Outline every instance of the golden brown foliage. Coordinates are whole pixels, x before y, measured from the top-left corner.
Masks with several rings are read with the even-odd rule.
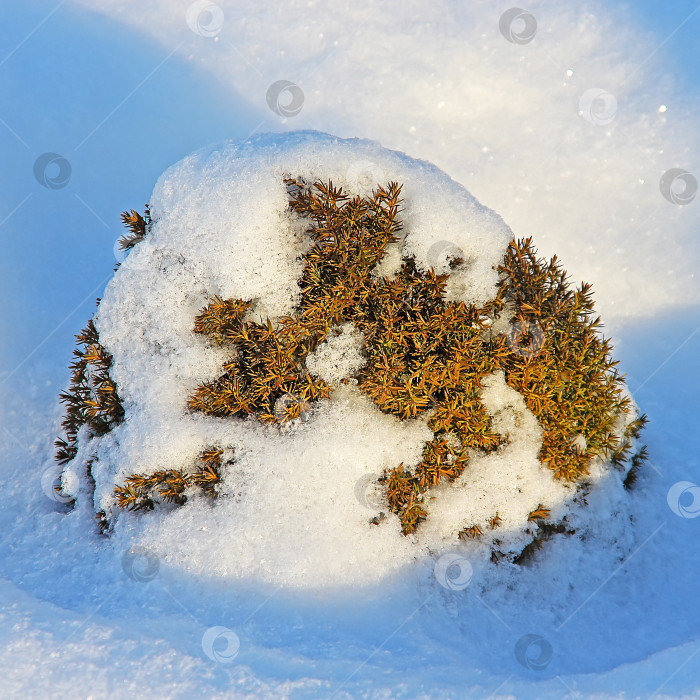
[[[540,458],[560,479],[576,482],[584,478],[592,458],[601,455],[623,460],[631,447],[632,427],[620,441],[613,430],[620,415],[632,407],[610,357],[610,342],[601,336],[588,284],[572,290],[556,257],[549,262],[537,258],[531,239],[512,241],[499,268],[498,296],[482,308],[460,302],[445,302],[446,276],[419,270],[413,258],[404,257],[395,278],[375,275],[374,269],[400,230],[400,187],[396,182],[378,188],[371,197],[349,197],[333,184],[287,179],[291,210],[310,220],[308,232],[314,243],[304,258],[300,303],[294,314],[260,324],[244,319],[252,301],[214,298],[195,320],[195,331],[236,352],[219,380],[199,386],[189,401],[189,408],[216,416],[255,416],[263,422],[285,422],[301,415],[313,402],[330,397],[333,388],[305,371],[305,359],[338,323],[352,322],[363,334],[365,364],[355,377],[361,390],[383,411],[408,420],[424,413],[435,438],[425,446],[422,461],[410,470],[401,465],[387,472],[384,481],[390,510],[400,517],[404,534],[412,533],[425,518],[424,493],[445,479],[454,480],[464,472],[470,449],[486,452],[500,448],[505,439],[491,429],[491,420],[480,400],[483,378],[503,369],[508,385],[520,392],[545,431]],[[494,321],[505,313],[513,329],[509,336],[488,331]]]
[[[476,539],[483,535],[483,532],[478,525],[473,525],[460,531],[458,534],[459,539],[464,539],[462,540],[471,539]]]
[[[146,476],[134,474],[126,478],[126,486],[116,486],[114,490],[118,507],[133,510],[151,510],[158,501],[182,506],[187,501],[186,488],[197,487],[205,495],[212,498],[217,496],[216,486],[220,482],[223,450],[209,449],[200,454],[198,462],[193,471],[187,473],[177,470],[160,470]]]
[[[128,229],[129,233],[122,236],[118,241],[120,250],[129,250],[146,237],[147,229],[151,222],[150,213],[148,206],[145,207],[145,216],[141,216],[136,210],[122,212],[121,219],[124,225]]]
[[[91,319],[85,328],[76,337],[78,346],[73,352],[75,359],[70,366],[72,371],[69,388],[60,394],[60,401],[66,405],[66,413],[62,425],[66,437],[56,439],[56,459],[59,464],[65,464],[73,459],[77,451],[77,435],[80,428],[87,425],[91,435],[103,435],[123,420],[124,412],[114,383],[108,374],[113,360],[100,343],[97,331]]]

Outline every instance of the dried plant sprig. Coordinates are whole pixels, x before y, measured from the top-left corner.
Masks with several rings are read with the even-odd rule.
[[[209,448],[201,453],[193,469],[187,472],[171,469],[161,470],[145,475],[134,474],[127,477],[124,485],[114,487],[117,507],[131,510],[151,510],[159,503],[168,503],[182,506],[187,500],[186,490],[196,486],[202,494],[210,498],[216,498],[218,494],[217,487],[221,480],[221,473],[223,462],[223,449]]]
[[[537,508],[528,515],[528,521],[532,521],[543,520],[547,518],[550,514],[550,510],[546,508],[540,503]]]
[[[70,366],[71,375],[68,389],[60,394],[60,400],[65,406],[65,414],[62,423],[64,435],[55,440],[55,458],[59,465],[66,465],[74,459],[78,451],[78,433],[83,426],[88,427],[88,437],[104,435],[122,422],[126,416],[115,383],[111,377],[112,358],[101,343],[93,318],[80,333],[76,335],[77,346],[73,353],[74,359]],[[120,240],[120,248],[128,250],[146,235],[147,227],[152,220],[147,206],[144,218],[133,210],[121,216],[130,233]],[[90,489],[94,492],[95,482],[91,468],[96,459],[92,458],[87,461],[85,469]],[[98,518],[101,532],[106,532],[109,526],[104,511],[99,511]]]
[[[476,539],[482,536],[483,532],[479,526],[475,524],[466,528],[461,530],[458,534],[459,539],[465,540],[472,539]]]
[[[146,204],[145,211],[145,216],[141,216],[136,210],[124,211],[121,215],[122,222],[128,230],[129,234],[125,234],[118,240],[119,249],[124,251],[129,250],[144,239],[151,224],[150,208]]]
[[[66,436],[55,441],[57,462],[61,465],[71,461],[77,452],[77,434],[81,427],[88,426],[90,435],[103,435],[124,420],[124,411],[116,387],[109,374],[112,362],[111,355],[100,345],[97,331],[91,319],[85,328],[76,336],[78,346],[73,352],[75,358],[70,367],[72,371],[69,388],[60,394],[60,400],[67,408],[62,424]]]
[[[639,477],[639,473],[644,463],[648,461],[648,451],[646,445],[644,445],[633,455],[629,461],[630,465],[626,475],[623,481],[623,485],[627,490],[631,490],[636,484]]]
[[[615,426],[621,414],[632,411],[631,401],[624,392],[624,380],[616,371],[617,362],[612,360],[610,341],[600,334],[601,320],[595,316],[590,285],[583,284],[577,290],[569,287],[566,273],[554,257],[549,262],[537,258],[531,239],[511,242],[500,270],[499,290],[496,299],[487,306],[495,317],[509,308],[518,308],[517,322],[535,324],[544,331],[544,345],[533,358],[527,353],[510,352],[499,356],[498,365],[505,371],[507,383],[523,395],[528,406],[545,430],[540,459],[552,469],[557,477],[572,482],[580,481],[586,476],[590,462],[596,456],[607,455],[619,446]],[[580,449],[579,435],[585,443],[585,449]]]

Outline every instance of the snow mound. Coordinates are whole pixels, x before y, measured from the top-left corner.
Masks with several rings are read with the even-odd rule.
[[[429,518],[416,533],[402,537],[400,520],[392,515],[369,521],[381,507],[372,485],[387,468],[417,464],[433,434],[423,417],[401,420],[380,410],[357,386],[340,382],[362,365],[362,334],[350,324],[342,324],[308,357],[307,369],[335,386],[330,400],[320,402],[304,420],[272,427],[253,420],[215,418],[187,411],[187,401],[200,383],[217,379],[231,351],[204,342],[193,331],[193,319],[211,297],[255,300],[249,317],[274,320],[292,312],[299,301],[303,256],[310,246],[304,224],[290,209],[284,178],[329,181],[352,194],[370,195],[378,181],[402,183],[401,237],[389,247],[376,272],[389,277],[398,271],[402,257],[413,256],[419,269],[449,273],[446,299],[482,305],[496,295],[497,270],[513,235],[504,222],[436,167],[360,139],[345,140],[312,131],[262,136],[203,150],[172,166],[157,182],[150,205],[152,219],[147,236],[130,252],[107,288],[94,321],[102,344],[114,359],[110,371],[128,418],[104,436],[79,440],[79,453],[64,472],[63,484],[85,507],[85,464],[91,459],[95,486],[93,507],[113,521],[116,535],[148,548],[169,565],[199,574],[258,579],[295,587],[372,584],[420,558],[454,549],[466,518],[482,522],[498,513],[503,546],[522,549],[532,539],[533,529],[522,531],[529,514],[544,503],[556,518],[574,494],[572,486],[557,480],[538,459],[543,430],[519,393],[508,386],[498,371],[486,379],[481,399],[496,432],[508,439],[505,449],[470,459],[468,473],[441,488],[428,503]],[[225,461],[217,502],[193,496],[184,507],[130,515],[115,508],[114,487],[136,472],[150,475],[160,469],[187,469],[209,445],[225,445]],[[461,545],[483,559],[490,553],[484,542]],[[452,271],[451,264],[458,255],[468,263]]]

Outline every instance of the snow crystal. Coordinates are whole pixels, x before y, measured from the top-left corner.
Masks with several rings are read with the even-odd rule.
[[[364,338],[362,333],[356,329],[351,323],[345,323],[333,332],[311,353],[306,358],[307,369],[313,374],[332,384],[337,384],[340,380],[348,377],[358,371],[366,361],[360,353]]]

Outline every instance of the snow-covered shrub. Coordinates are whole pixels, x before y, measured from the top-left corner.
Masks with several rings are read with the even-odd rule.
[[[244,540],[249,569],[270,552],[252,535],[261,529],[294,545],[303,565],[329,551],[346,563],[317,567],[335,580],[359,555],[342,556],[342,540],[364,551],[365,562],[381,550],[393,569],[420,551],[438,551],[461,541],[492,558],[517,560],[554,533],[570,532],[566,513],[583,503],[591,481],[614,470],[620,485],[631,486],[645,453],[634,446],[643,423],[616,370],[609,341],[602,337],[588,284],[573,288],[559,262],[538,257],[532,239],[515,240],[503,222],[435,168],[368,143],[305,133],[263,138],[190,157],[163,175],[144,218],[134,211],[122,215],[129,231],[121,247],[130,251],[79,342],[70,388],[61,396],[68,408],[57,456],[66,483],[81,483],[72,495],[93,505],[105,532],[123,518],[158,519],[161,535],[190,508],[189,526],[208,522]]]

